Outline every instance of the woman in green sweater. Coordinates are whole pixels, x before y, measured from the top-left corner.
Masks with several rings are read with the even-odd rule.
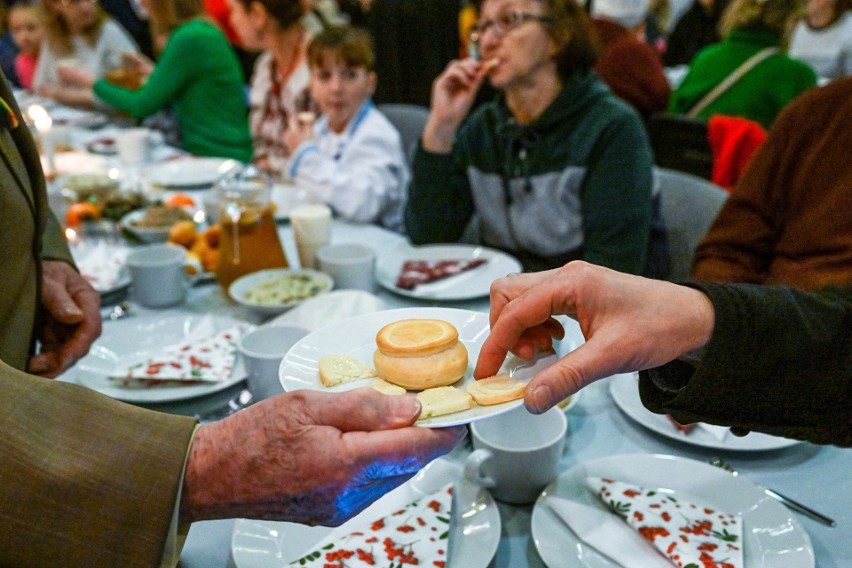
[[[155,44],[163,47],[159,59],[142,87],[137,90],[126,89],[77,70],[63,69],[63,81],[92,88],[97,97],[117,109],[142,119],[170,106],[176,115],[184,149],[195,155],[232,158],[245,162],[251,161],[252,145],[247,116],[248,111],[243,78],[238,60],[223,33],[204,17],[203,8],[199,0],[140,0],[148,12]]]
[[[777,115],[786,104],[806,90],[816,85],[816,75],[806,64],[785,54],[788,31],[801,9],[801,0],[734,0],[722,16],[721,26],[723,41],[703,49],[690,64],[688,74],[670,98],[670,112],[677,114],[686,114],[713,89],[750,58],[765,49],[772,48],[776,51],[756,65],[696,115],[705,119],[717,114],[747,118],[769,128]]]

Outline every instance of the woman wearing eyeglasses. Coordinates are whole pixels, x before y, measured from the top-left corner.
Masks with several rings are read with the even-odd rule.
[[[122,54],[126,52],[137,52],[138,48],[128,33],[102,11],[95,0],[43,0],[43,6],[46,17],[45,26],[45,44],[40,54],[33,80],[33,90],[37,93],[65,104],[81,106],[92,106],[95,100],[90,90],[65,84],[59,79],[58,70],[62,67],[72,67],[84,70],[96,77],[102,77],[108,72],[121,66]]]
[[[95,81],[91,75],[63,70],[62,76],[66,81],[91,88],[98,99],[137,118],[145,118],[170,107],[177,118],[182,148],[195,155],[231,158],[246,162],[251,160],[252,144],[247,117],[248,113],[242,71],[236,55],[221,30],[205,16],[200,0],[141,0],[142,6],[147,10],[156,49],[161,49],[160,56],[141,88],[134,90],[112,84],[103,79]]]
[[[478,216],[481,243],[508,251],[519,258],[527,270],[549,269],[576,258],[632,273],[642,273],[648,264],[651,237],[652,211],[652,156],[641,121],[636,112],[614,96],[592,71],[596,55],[588,16],[573,0],[483,0],[473,38],[480,58],[452,62],[433,85],[431,110],[414,163],[406,215],[406,229],[415,244],[457,241],[474,213]],[[481,106],[465,121],[480,85],[487,78],[500,93],[494,101]]]

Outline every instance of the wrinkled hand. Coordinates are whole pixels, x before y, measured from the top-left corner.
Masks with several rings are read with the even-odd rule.
[[[43,272],[42,295],[43,321],[42,329],[38,331],[41,344],[40,353],[30,359],[27,370],[31,373],[51,378],[62,373],[88,352],[89,348],[101,332],[100,299],[98,294],[86,280],[66,262],[45,260],[42,264]]]
[[[95,82],[95,76],[90,72],[78,66],[59,66],[57,69],[57,75],[62,85],[87,89],[91,89]]]
[[[484,63],[470,59],[452,61],[438,78],[434,82],[432,87],[430,116],[424,128],[423,143],[426,149],[433,152],[447,153],[451,150],[455,133],[470,110],[488,69]]]
[[[491,288],[491,334],[483,344],[474,374],[478,378],[494,375],[510,350],[523,358],[531,357],[535,349],[549,348],[553,338],[561,338],[564,332],[551,315],[564,314],[578,320],[586,343],[537,374],[530,383],[525,394],[525,405],[530,412],[541,413],[593,381],[619,373],[636,371],[659,366],[701,347],[708,341],[713,329],[715,314],[711,301],[700,291],[666,282],[628,275],[582,262],[572,262],[561,268],[545,272],[510,276],[496,281]]]
[[[181,521],[237,517],[288,521],[314,525],[336,526],[355,515],[384,494],[407,480],[433,459],[451,450],[464,436],[464,428],[431,429],[413,426],[421,407],[414,397],[382,395],[370,387],[337,394],[304,390],[283,394],[261,402],[222,421],[205,425],[198,430],[190,449],[180,507]]]

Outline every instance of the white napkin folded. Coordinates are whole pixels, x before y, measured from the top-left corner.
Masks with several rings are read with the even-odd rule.
[[[329,566],[351,568],[384,568],[413,565],[426,567],[447,566],[447,551],[451,505],[452,484],[448,484],[436,492],[426,496],[380,519],[372,519],[357,530],[345,536],[331,535],[322,541],[303,557],[291,563],[289,567],[322,567]]]
[[[119,386],[130,388],[142,388],[154,386],[183,386],[200,382],[221,382],[229,379],[233,371],[240,337],[250,326],[246,324],[239,324],[217,333],[211,316],[205,316],[184,341],[147,355],[143,359],[119,370],[109,378]]]
[[[313,331],[358,315],[375,312],[384,309],[384,305],[381,299],[370,293],[358,290],[337,290],[316,296],[305,301],[271,321],[266,325],[292,325]]]
[[[128,247],[109,245],[102,241],[91,247],[72,247],[72,253],[81,275],[99,292],[108,291],[115,287],[121,278],[129,251]]]

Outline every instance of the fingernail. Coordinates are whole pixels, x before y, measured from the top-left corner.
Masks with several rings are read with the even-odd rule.
[[[418,417],[421,411],[421,404],[418,399],[413,396],[394,396],[393,399],[395,404],[392,413],[394,420],[401,423],[410,423]]]
[[[551,388],[546,385],[540,385],[532,388],[531,390],[530,397],[533,403],[533,408],[527,407],[530,411],[536,414],[541,414],[550,408],[553,404],[553,393]]]

